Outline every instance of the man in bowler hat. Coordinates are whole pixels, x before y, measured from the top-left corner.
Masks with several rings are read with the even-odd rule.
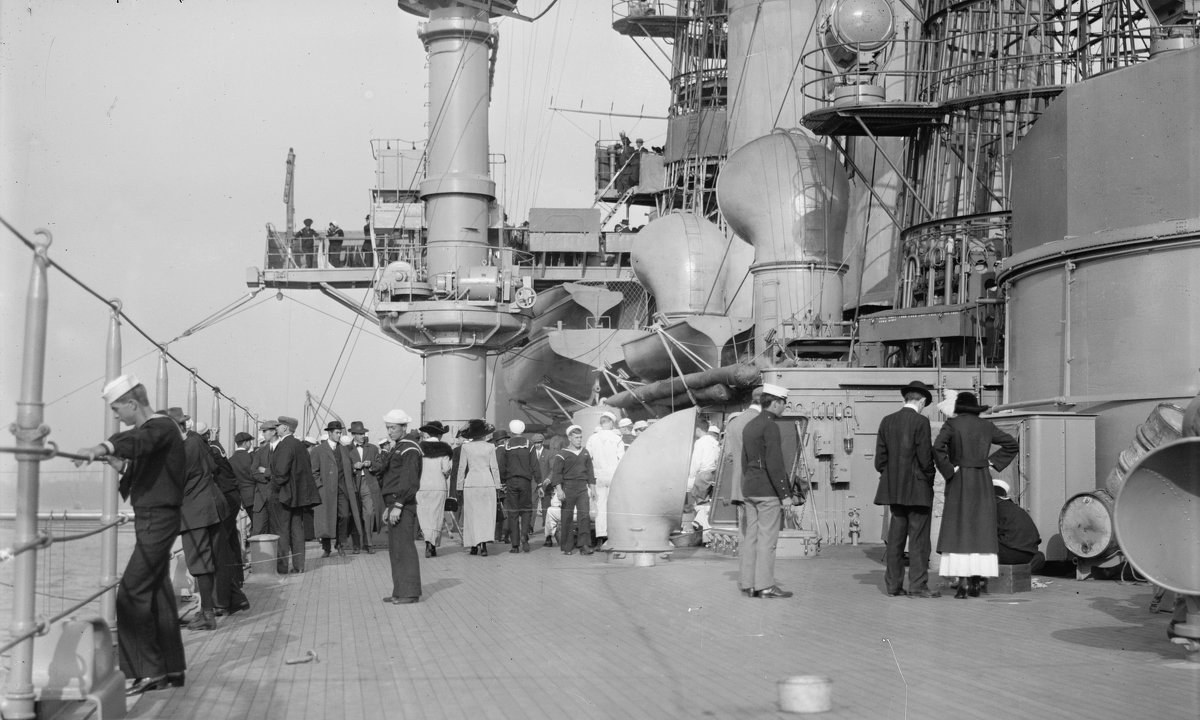
[[[933,497],[934,468],[930,422],[921,411],[932,402],[932,387],[914,380],[899,391],[905,402],[901,409],[883,418],[877,436],[875,468],[881,474],[874,505],[889,505],[891,516],[887,535],[885,589],[889,596],[939,597],[940,593],[928,589],[928,569],[930,550],[930,520]],[[909,590],[903,588],[903,552],[907,540],[909,550]]]

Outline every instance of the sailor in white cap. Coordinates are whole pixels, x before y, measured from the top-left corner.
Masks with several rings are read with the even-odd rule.
[[[146,389],[133,374],[120,376],[103,387],[102,396],[120,422],[132,429],[120,432],[98,445],[79,450],[77,454],[94,459],[103,459],[123,472],[119,485],[121,496],[129,500],[135,512],[135,547],[117,589],[116,614],[122,631],[118,634],[120,667],[126,677],[133,680],[126,693],[133,694],[183,685],[186,666],[174,594],[167,583],[172,546],[180,530],[184,483],[185,450],[178,425],[168,417],[152,413]]]
[[[383,417],[387,434],[393,443],[391,449],[380,454],[369,470],[379,478],[384,507],[383,519],[387,526],[392,583],[391,593],[382,599],[385,604],[410,604],[419,602],[422,590],[418,555],[415,548],[416,530],[418,524],[416,495],[420,487],[420,480],[423,464],[423,456],[419,443],[406,437],[412,418],[403,410],[393,409]]]
[[[787,598],[793,594],[778,587],[774,577],[775,550],[781,523],[781,510],[793,504],[792,490],[784,464],[779,426],[776,422],[786,403],[787,389],[780,386],[764,383],[761,394],[762,412],[748,422],[742,434],[743,483],[745,526],[740,547],[740,588],[748,595],[761,598]]]
[[[559,525],[560,550],[567,555],[573,554],[574,548],[579,547],[582,554],[589,555],[593,553],[591,539],[590,505],[595,493],[595,477],[592,458],[583,445],[583,431],[579,425],[571,424],[566,431],[569,444],[551,458],[548,486],[553,489],[555,496],[561,503],[561,517]]]
[[[696,503],[702,501],[715,480],[715,476],[720,454],[720,443],[709,430],[709,422],[697,418],[694,429],[694,440],[687,482],[688,499],[685,505],[685,512],[690,512]]]
[[[1036,524],[1027,512],[1010,498],[1011,488],[1005,480],[993,477],[992,481],[994,493],[996,497],[996,515],[998,539],[998,561],[1000,565],[1018,565],[1029,564],[1032,573],[1038,573],[1045,562],[1045,555],[1038,550],[1041,540]]]
[[[630,418],[624,417],[619,420],[617,424],[617,431],[621,437],[623,447],[622,450],[622,456],[636,437],[633,431],[633,422]]]
[[[505,488],[504,511],[508,524],[508,533],[511,544],[510,553],[529,552],[528,538],[532,531],[533,515],[533,500],[536,488],[542,480],[540,466],[530,438],[524,435],[526,427],[523,421],[514,418],[508,425],[510,436],[497,446],[495,454],[501,481]]]
[[[598,428],[586,442],[586,448],[591,457],[595,476],[595,495],[594,510],[596,542],[602,545],[607,538],[607,500],[617,466],[624,454],[625,445],[620,434],[615,430],[616,414],[606,410],[600,415]]]

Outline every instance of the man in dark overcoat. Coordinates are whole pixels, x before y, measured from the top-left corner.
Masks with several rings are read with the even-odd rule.
[[[321,499],[314,480],[309,455],[303,443],[292,434],[298,425],[298,421],[288,416],[281,416],[277,419],[279,436],[270,451],[271,464],[268,468],[272,486],[272,524],[279,537],[279,572],[286,575],[289,559],[292,573],[303,573],[305,568],[304,531],[304,516],[306,509],[321,505]]]
[[[930,548],[930,520],[933,497],[934,468],[930,422],[921,411],[932,402],[932,387],[918,381],[914,381],[900,390],[905,404],[900,410],[887,416],[881,421],[877,437],[875,468],[880,474],[880,481],[873,504],[890,506],[890,516],[885,557],[885,590],[889,596],[938,597],[940,593],[928,589],[928,571]],[[903,555],[906,539],[909,547],[909,590],[903,589]]]

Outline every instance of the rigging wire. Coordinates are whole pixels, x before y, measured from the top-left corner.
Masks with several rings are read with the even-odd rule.
[[[120,306],[118,302],[106,298],[46,254],[45,258],[47,265],[56,269],[82,289],[108,307],[165,356],[174,361],[200,382],[216,392],[217,396],[222,396],[234,406],[257,418],[250,410],[219,390],[219,386],[212,384],[191,367],[184,363],[167,348],[168,343],[161,343],[155,340],[132,319]],[[0,216],[0,223],[7,229],[30,250],[37,253],[38,249],[37,245],[27,238],[2,216]]]

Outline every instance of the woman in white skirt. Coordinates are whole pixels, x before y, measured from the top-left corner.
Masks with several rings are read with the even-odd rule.
[[[497,493],[501,485],[494,445],[485,440],[495,429],[481,419],[472,419],[458,434],[467,441],[461,446],[459,465],[455,487],[463,493],[463,515],[462,530],[464,547],[470,547],[470,555],[488,555],[487,543],[494,539],[496,518]]]
[[[421,439],[420,446],[424,457],[420,482],[420,490],[416,493],[418,522],[425,541],[425,558],[436,557],[444,522],[444,510],[449,488],[449,477],[452,465],[452,448],[440,439],[449,430],[439,421],[432,421],[420,427]]]
[[[955,400],[954,417],[947,420],[933,445],[935,464],[946,480],[944,509],[937,547],[940,558],[939,574],[944,578],[957,577],[957,599],[979,596],[981,578],[998,576],[998,534],[991,470],[1000,471],[1009,465],[1016,456],[1019,448],[1017,440],[978,415],[990,409],[979,405],[974,393],[960,392]],[[992,445],[1000,448],[988,456]]]

